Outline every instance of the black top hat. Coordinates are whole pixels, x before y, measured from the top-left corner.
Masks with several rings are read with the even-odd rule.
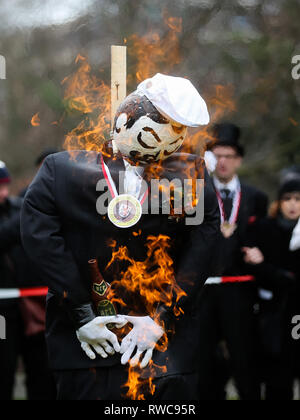
[[[239,142],[240,136],[241,136],[241,132],[240,128],[233,124],[229,123],[222,123],[220,124],[215,124],[213,127],[213,134],[214,140],[211,146],[211,150],[212,149],[217,146],[228,146],[234,148],[241,157],[243,157],[245,153],[244,148]]]

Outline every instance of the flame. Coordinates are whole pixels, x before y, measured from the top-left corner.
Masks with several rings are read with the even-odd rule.
[[[154,395],[155,393],[156,387],[154,383],[154,378],[159,371],[160,374],[168,372],[166,366],[160,366],[156,365],[151,361],[148,371],[150,372],[150,377],[146,379],[141,377],[141,370],[137,367],[129,367],[128,374],[128,380],[123,387],[128,389],[126,396],[132,400],[146,400],[147,395]]]
[[[153,383],[153,378],[146,379],[142,379],[140,369],[138,368],[129,367],[128,375],[128,379],[127,383],[123,387],[128,389],[128,393],[127,391],[126,397],[132,400],[145,400],[145,390],[152,395],[154,395],[156,387]]]
[[[215,139],[212,134],[211,130],[212,124],[219,122],[227,115],[235,111],[234,88],[230,85],[226,86],[218,85],[212,87],[213,92],[206,96],[206,100],[210,115],[211,122],[209,126],[204,126],[194,132],[191,129],[184,144],[184,151],[188,153],[195,153],[198,155],[202,156],[206,150],[208,146],[215,142]]]
[[[36,127],[40,126],[40,122],[39,113],[38,113],[34,115],[31,120],[31,125],[35,127]]]
[[[179,35],[182,31],[182,18],[168,17],[166,10],[164,13],[164,22],[167,27],[167,33],[162,37],[158,31],[151,31],[142,37],[135,34],[129,37],[127,41],[129,46],[129,53],[136,64],[136,78],[138,82],[140,82],[148,78],[153,76],[159,71],[166,73],[171,72],[175,66],[181,62]],[[129,76],[129,81],[131,81],[131,76]]]
[[[131,307],[133,315],[142,313],[147,314],[166,329],[157,307],[161,304],[173,310],[175,316],[178,317],[184,313],[180,306],[180,299],[187,294],[177,285],[175,278],[173,261],[169,254],[170,246],[170,238],[163,235],[158,236],[149,236],[147,239],[147,258],[143,261],[136,261],[130,257],[128,249],[122,246],[117,250],[115,241],[111,241],[110,245],[113,249],[112,258],[107,267],[107,269],[119,262],[126,262],[128,266],[127,270],[121,274],[121,278],[112,282],[109,297],[108,297],[114,304],[123,307]],[[151,364],[148,379],[142,379],[140,376],[142,371],[138,368],[129,368],[129,375],[127,384],[125,386],[129,388],[127,396],[132,399],[144,399],[144,395],[141,390],[143,389],[153,395],[155,389],[153,386],[153,380],[157,368],[166,372],[166,366],[160,367]],[[168,347],[168,338],[166,332],[155,348],[161,352],[165,352]],[[129,299],[134,298],[129,306],[127,298],[129,295]]]
[[[110,111],[111,107],[110,96],[110,87],[91,73],[91,68],[86,58],[79,55],[76,59],[76,62],[79,66],[78,70],[73,74],[62,81],[62,84],[65,88],[64,100],[69,114],[79,113],[84,115],[84,119],[70,132],[66,135],[64,146],[68,151],[77,150],[97,151],[99,152],[103,151],[103,145],[108,139],[110,128]]]
[[[157,307],[161,304],[171,308],[175,297],[175,305],[173,308],[174,314],[177,316],[183,312],[181,308],[177,306],[181,298],[185,296],[185,292],[178,286],[175,280],[173,261],[168,252],[171,246],[170,242],[170,238],[164,235],[160,235],[157,237],[153,236],[149,236],[146,243],[147,251],[147,258],[143,261],[137,261],[130,257],[127,247],[115,248],[115,244],[113,241],[110,245],[113,249],[112,258],[106,269],[108,269],[117,262],[128,262],[128,267],[125,273],[123,271],[121,281],[118,277],[111,285],[111,294],[108,298],[114,303],[120,303],[120,296],[124,296],[124,290],[137,296],[139,302],[143,301],[143,311],[158,322],[162,323],[159,313],[157,311]],[[131,309],[138,311],[140,308],[136,307]],[[125,302],[122,301],[122,305],[127,306]]]

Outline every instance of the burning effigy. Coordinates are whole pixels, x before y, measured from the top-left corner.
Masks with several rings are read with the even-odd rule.
[[[120,105],[117,111],[113,127],[112,143],[106,142],[100,150],[78,150],[74,153],[63,152],[48,157],[27,192],[22,213],[22,234],[24,243],[32,259],[39,267],[49,286],[47,310],[47,339],[51,366],[57,373],[59,399],[96,399],[109,400],[125,398],[138,399],[196,399],[195,374],[197,355],[197,305],[199,294],[209,274],[209,261],[220,223],[220,216],[218,202],[203,158],[181,151],[188,128],[208,125],[209,115],[206,103],[188,79],[157,74],[141,83]],[[199,206],[203,217],[193,223],[187,223]]]

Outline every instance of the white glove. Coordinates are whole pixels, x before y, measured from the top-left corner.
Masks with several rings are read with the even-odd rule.
[[[145,368],[149,363],[152,358],[155,347],[157,343],[164,334],[164,329],[149,317],[135,317],[125,316],[128,322],[132,324],[133,328],[129,334],[122,341],[120,353],[123,354],[121,362],[125,366],[131,358],[130,365],[133,367],[137,366],[143,353],[146,352],[140,365],[141,368]],[[132,358],[132,355],[137,347],[136,355]]]
[[[120,352],[120,346],[116,335],[107,328],[107,324],[115,324],[116,328],[121,328],[129,322],[122,316],[118,315],[117,316],[99,317],[96,318],[92,321],[82,327],[76,332],[78,340],[81,342],[81,348],[91,360],[96,360],[96,355],[94,351],[103,358],[106,358],[115,354],[115,352]],[[94,350],[93,352],[92,347]]]
[[[207,169],[210,174],[214,172],[215,172],[217,165],[218,162],[213,152],[209,151],[206,151],[204,157],[205,162],[207,167]]]

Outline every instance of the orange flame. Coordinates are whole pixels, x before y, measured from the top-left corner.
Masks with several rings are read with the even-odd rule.
[[[154,31],[151,31],[141,38],[135,34],[129,37],[127,41],[130,47],[129,52],[136,63],[136,77],[139,83],[140,82],[152,76],[159,71],[166,73],[170,72],[175,66],[181,62],[179,35],[182,31],[182,19],[180,18],[168,17],[166,12],[164,12],[164,21],[169,30],[164,37],[161,37],[159,33]],[[131,76],[129,76],[129,81],[131,81]]]
[[[39,113],[38,113],[34,115],[31,120],[31,125],[35,127],[36,127],[40,126],[40,122]]]
[[[128,376],[128,380],[124,387],[129,389],[128,390],[126,397],[132,400],[146,400],[144,393],[145,393],[144,389],[152,395],[154,395],[155,391],[155,386],[152,378],[146,379],[142,379],[140,370],[137,368],[129,367]]]
[[[112,258],[107,267],[107,269],[117,262],[124,261],[128,263],[128,269],[122,274],[122,278],[117,280],[112,283],[110,300],[115,303],[120,303],[120,296],[124,296],[124,291],[131,293],[138,297],[137,301],[142,303],[143,307],[131,308],[140,314],[140,310],[147,314],[157,321],[161,322],[157,308],[160,303],[170,308],[172,307],[174,296],[176,304],[173,309],[176,316],[184,312],[177,305],[181,298],[185,296],[185,292],[176,284],[174,272],[173,261],[168,252],[170,248],[170,238],[160,234],[158,237],[150,236],[147,239],[147,258],[143,261],[136,261],[130,257],[127,247],[120,247],[117,251],[114,247],[115,243],[112,243],[113,249],[113,253]],[[122,300],[121,304],[127,306],[127,303]]]
[[[206,100],[208,107],[211,121],[210,125],[201,127],[194,132],[191,129],[184,144],[184,150],[188,153],[195,153],[202,156],[208,145],[212,144],[216,139],[212,136],[211,128],[212,124],[216,123],[223,119],[227,115],[235,111],[234,90],[232,86],[224,86],[218,85],[213,87],[214,92],[207,95]]]
[[[146,400],[146,396],[155,394],[156,387],[154,383],[154,378],[157,372],[164,373],[168,372],[166,366],[161,367],[156,365],[151,361],[148,371],[147,378],[141,378],[141,371],[139,367],[129,367],[128,374],[128,380],[123,387],[128,389],[126,396],[132,400]]]
[[[157,237],[150,235],[147,239],[147,258],[143,261],[136,261],[130,257],[127,247],[120,247],[117,251],[113,240],[110,245],[114,248],[112,258],[107,267],[107,269],[119,262],[124,262],[128,263],[128,268],[125,272],[121,273],[121,278],[112,282],[109,298],[114,304],[123,307],[131,307],[132,311],[132,315],[143,313],[149,315],[158,323],[165,327],[163,322],[160,318],[160,314],[157,310],[160,304],[170,308],[174,305],[173,310],[176,317],[179,317],[184,312],[180,307],[180,299],[187,294],[180,288],[176,282],[174,272],[173,261],[169,254],[170,244],[170,238],[161,234]],[[140,379],[141,370],[130,368],[128,381],[126,385],[129,388],[127,396],[133,399],[143,399],[141,388],[151,393],[155,391],[152,380],[155,372],[152,369],[148,380]],[[156,347],[157,351],[164,352],[168,349],[168,338],[166,332]],[[130,305],[127,303],[130,298]],[[159,369],[166,369],[165,366]]]
[[[72,75],[64,79],[62,83],[65,87],[65,92],[64,99],[69,113],[80,113],[85,115],[85,118],[66,136],[64,146],[68,150],[85,150],[90,151],[92,150],[100,152],[103,150],[103,143],[108,139],[110,128],[110,111],[111,107],[110,96],[110,87],[91,73],[91,68],[86,58],[79,55],[75,62],[80,65],[78,71]]]

